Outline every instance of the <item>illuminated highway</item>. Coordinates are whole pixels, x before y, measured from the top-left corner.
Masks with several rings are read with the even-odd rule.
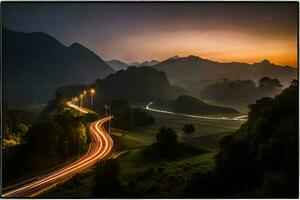
[[[93,142],[88,152],[81,157],[77,160],[72,162],[65,165],[53,172],[30,179],[30,181],[26,181],[8,188],[5,188],[2,197],[27,197],[32,196],[36,193],[42,190],[60,182],[69,178],[81,171],[93,165],[99,160],[107,157],[111,153],[113,146],[113,141],[109,134],[105,131],[104,127],[104,123],[112,119],[112,115],[101,119],[92,123],[89,127]],[[68,101],[68,106],[78,110],[83,113],[87,113],[88,111],[79,107],[75,105]]]
[[[150,102],[145,108],[147,110],[155,112],[164,113],[174,115],[187,117],[203,119],[216,120],[224,120],[241,121],[246,121],[248,116],[246,115],[244,115],[236,117],[220,117],[204,116],[194,115],[178,113],[173,112],[164,110],[162,110],[151,108],[150,107],[153,103],[154,102]]]

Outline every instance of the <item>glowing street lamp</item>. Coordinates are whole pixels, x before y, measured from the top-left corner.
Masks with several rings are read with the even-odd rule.
[[[82,107],[83,103],[83,94],[80,94],[80,107]]]
[[[93,106],[93,99],[95,94],[95,90],[93,88],[90,90],[91,98],[91,110]]]
[[[78,98],[76,97],[75,96],[74,100],[77,105]]]

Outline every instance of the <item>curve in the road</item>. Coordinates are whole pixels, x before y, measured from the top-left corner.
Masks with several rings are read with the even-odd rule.
[[[188,117],[201,119],[218,120],[222,120],[239,121],[246,121],[248,116],[246,115],[244,115],[236,117],[220,117],[204,116],[194,115],[179,113],[172,112],[170,111],[162,110],[151,108],[150,107],[153,103],[154,102],[149,102],[145,108],[147,110],[155,112],[164,113],[174,115]]]
[[[113,145],[113,141],[109,134],[105,131],[104,127],[104,123],[112,119],[112,116],[109,116],[92,123],[89,128],[93,139],[94,143],[87,153],[74,162],[69,163],[55,171],[45,175],[38,176],[28,183],[23,183],[17,184],[14,188],[4,192],[1,197],[24,197],[29,196],[43,189],[55,184],[72,176],[94,164],[99,160],[105,158],[112,150]],[[69,106],[80,111],[81,112],[86,113],[87,111],[80,108],[73,104],[69,102],[68,103]]]

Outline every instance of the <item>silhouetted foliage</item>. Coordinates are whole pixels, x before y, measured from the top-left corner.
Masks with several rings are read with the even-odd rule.
[[[92,195],[93,197],[102,198],[112,198],[121,197],[122,195],[122,187],[121,183],[119,179],[120,171],[120,165],[117,159],[111,159],[109,160],[103,161],[97,164],[96,169],[96,173],[95,180],[94,178],[95,183],[92,190]]]
[[[98,118],[99,120],[99,115],[95,113],[88,113],[83,116],[83,120],[86,122],[92,122],[97,120]]]
[[[253,103],[257,100],[263,97],[271,97],[276,94],[280,93],[282,86],[278,79],[273,79],[266,77],[262,77],[258,82],[258,86],[256,86],[255,82],[251,80],[229,80],[225,79],[221,82],[214,83],[209,85],[204,89],[200,93],[200,95],[205,98],[228,103],[237,103],[241,104],[246,103]]]
[[[43,155],[52,156],[56,154],[57,143],[60,133],[61,135],[62,129],[57,123],[49,121],[42,121],[35,124],[30,128],[28,133],[29,139],[29,146],[34,153],[39,153]]]
[[[168,149],[176,148],[178,143],[177,138],[176,132],[173,129],[162,127],[156,135],[156,141],[159,146],[163,148]]]
[[[133,120],[132,118],[134,125],[135,126],[141,126],[153,124],[155,121],[154,117],[143,110],[139,108],[134,108],[133,110],[132,108],[133,116]]]
[[[67,103],[67,99],[60,95],[57,95],[56,98],[48,102],[48,104],[41,113],[40,116],[40,117],[44,119],[51,120],[55,119],[56,116],[64,112],[68,108],[66,104]]]
[[[248,121],[242,125],[240,129],[233,134],[225,137],[221,140],[220,147],[221,149],[215,158],[216,163],[212,178],[198,180],[192,179],[192,182],[197,182],[198,187],[191,186],[189,182],[186,189],[187,195],[192,192],[194,196],[201,197],[208,194],[213,191],[213,197],[250,197],[291,198],[298,198],[298,179],[299,175],[298,166],[298,93],[298,85],[294,80],[290,87],[286,89],[279,95],[273,99],[269,98],[262,98],[255,103],[249,106],[250,109]],[[199,187],[205,185],[205,191]]]
[[[271,89],[271,90],[274,89],[281,89],[283,87],[279,80],[277,79],[273,79],[268,77],[265,77],[261,78],[258,82],[258,86],[262,88]]]
[[[183,125],[185,126],[181,129],[186,133],[191,133],[195,132],[195,128],[193,124],[192,123],[190,124]]]
[[[68,158],[81,152],[82,151],[87,139],[83,117],[81,116],[74,117],[74,115],[70,112],[72,111],[66,111],[56,117],[55,121],[63,127],[63,131],[60,135],[58,142],[58,149],[59,155],[64,158]]]
[[[146,112],[138,108],[131,108],[125,100],[121,100],[119,101],[113,101],[111,109],[111,113],[114,117],[112,121],[112,126],[116,128],[127,130],[129,130],[134,127],[139,126],[149,125],[154,123],[154,118]]]

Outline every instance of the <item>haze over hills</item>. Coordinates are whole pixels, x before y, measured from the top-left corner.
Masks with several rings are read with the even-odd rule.
[[[125,63],[125,62],[119,60],[113,59],[114,60],[109,60],[105,62],[110,66],[116,71],[123,70],[121,69],[125,70],[130,66],[134,66],[138,67],[145,66],[151,66],[155,65],[159,63],[159,61],[155,60],[140,62]]]
[[[267,60],[263,60],[262,62],[251,64],[235,62],[229,63],[222,63],[209,60],[195,56],[191,56],[185,57],[175,57],[163,61],[158,64],[153,66],[157,69],[166,72],[166,73],[171,83],[179,83],[185,81],[215,80],[224,78],[231,79],[251,79],[256,81],[262,77],[266,76],[279,79],[284,85],[288,85],[291,81],[297,77],[297,69],[287,66],[280,66],[272,63]]]
[[[110,75],[105,79],[96,83],[96,89],[98,93],[103,93],[106,99],[115,100],[126,100],[130,102],[142,102],[155,100],[160,99],[174,98],[181,94],[185,94],[187,92],[181,88],[175,87],[170,84],[165,73],[150,67],[129,67],[126,71],[122,70]]]
[[[116,59],[112,60],[105,61],[106,63],[107,64],[111,67],[116,71],[123,70],[121,69],[126,70],[128,68],[128,64],[126,64],[126,63],[119,60],[114,60]]]
[[[138,67],[132,66],[125,70],[121,70],[115,73],[110,75],[105,79],[102,80],[98,79],[90,85],[70,85],[58,88],[56,91],[56,93],[67,98],[78,96],[82,91],[92,87],[96,89],[97,93],[96,97],[96,101],[102,102],[103,101],[114,101],[125,100],[129,102],[148,102],[153,100],[175,98],[183,94],[188,94],[185,90],[179,87],[174,86],[170,84],[164,72],[155,69],[151,67]]]
[[[33,33],[26,33],[11,31],[7,29],[3,29],[3,78],[4,100],[12,104],[19,101],[31,103],[39,103],[48,101],[54,94],[55,89],[60,86],[71,84],[90,83],[98,78],[104,78],[108,75],[115,71],[104,62],[101,58],[91,51],[78,43],[75,43],[68,47],[62,44],[54,38],[44,33],[39,32]]]
[[[152,60],[150,61],[138,62],[134,62],[127,64],[130,66],[138,66],[136,67],[145,66],[153,66],[161,62],[156,60]]]

